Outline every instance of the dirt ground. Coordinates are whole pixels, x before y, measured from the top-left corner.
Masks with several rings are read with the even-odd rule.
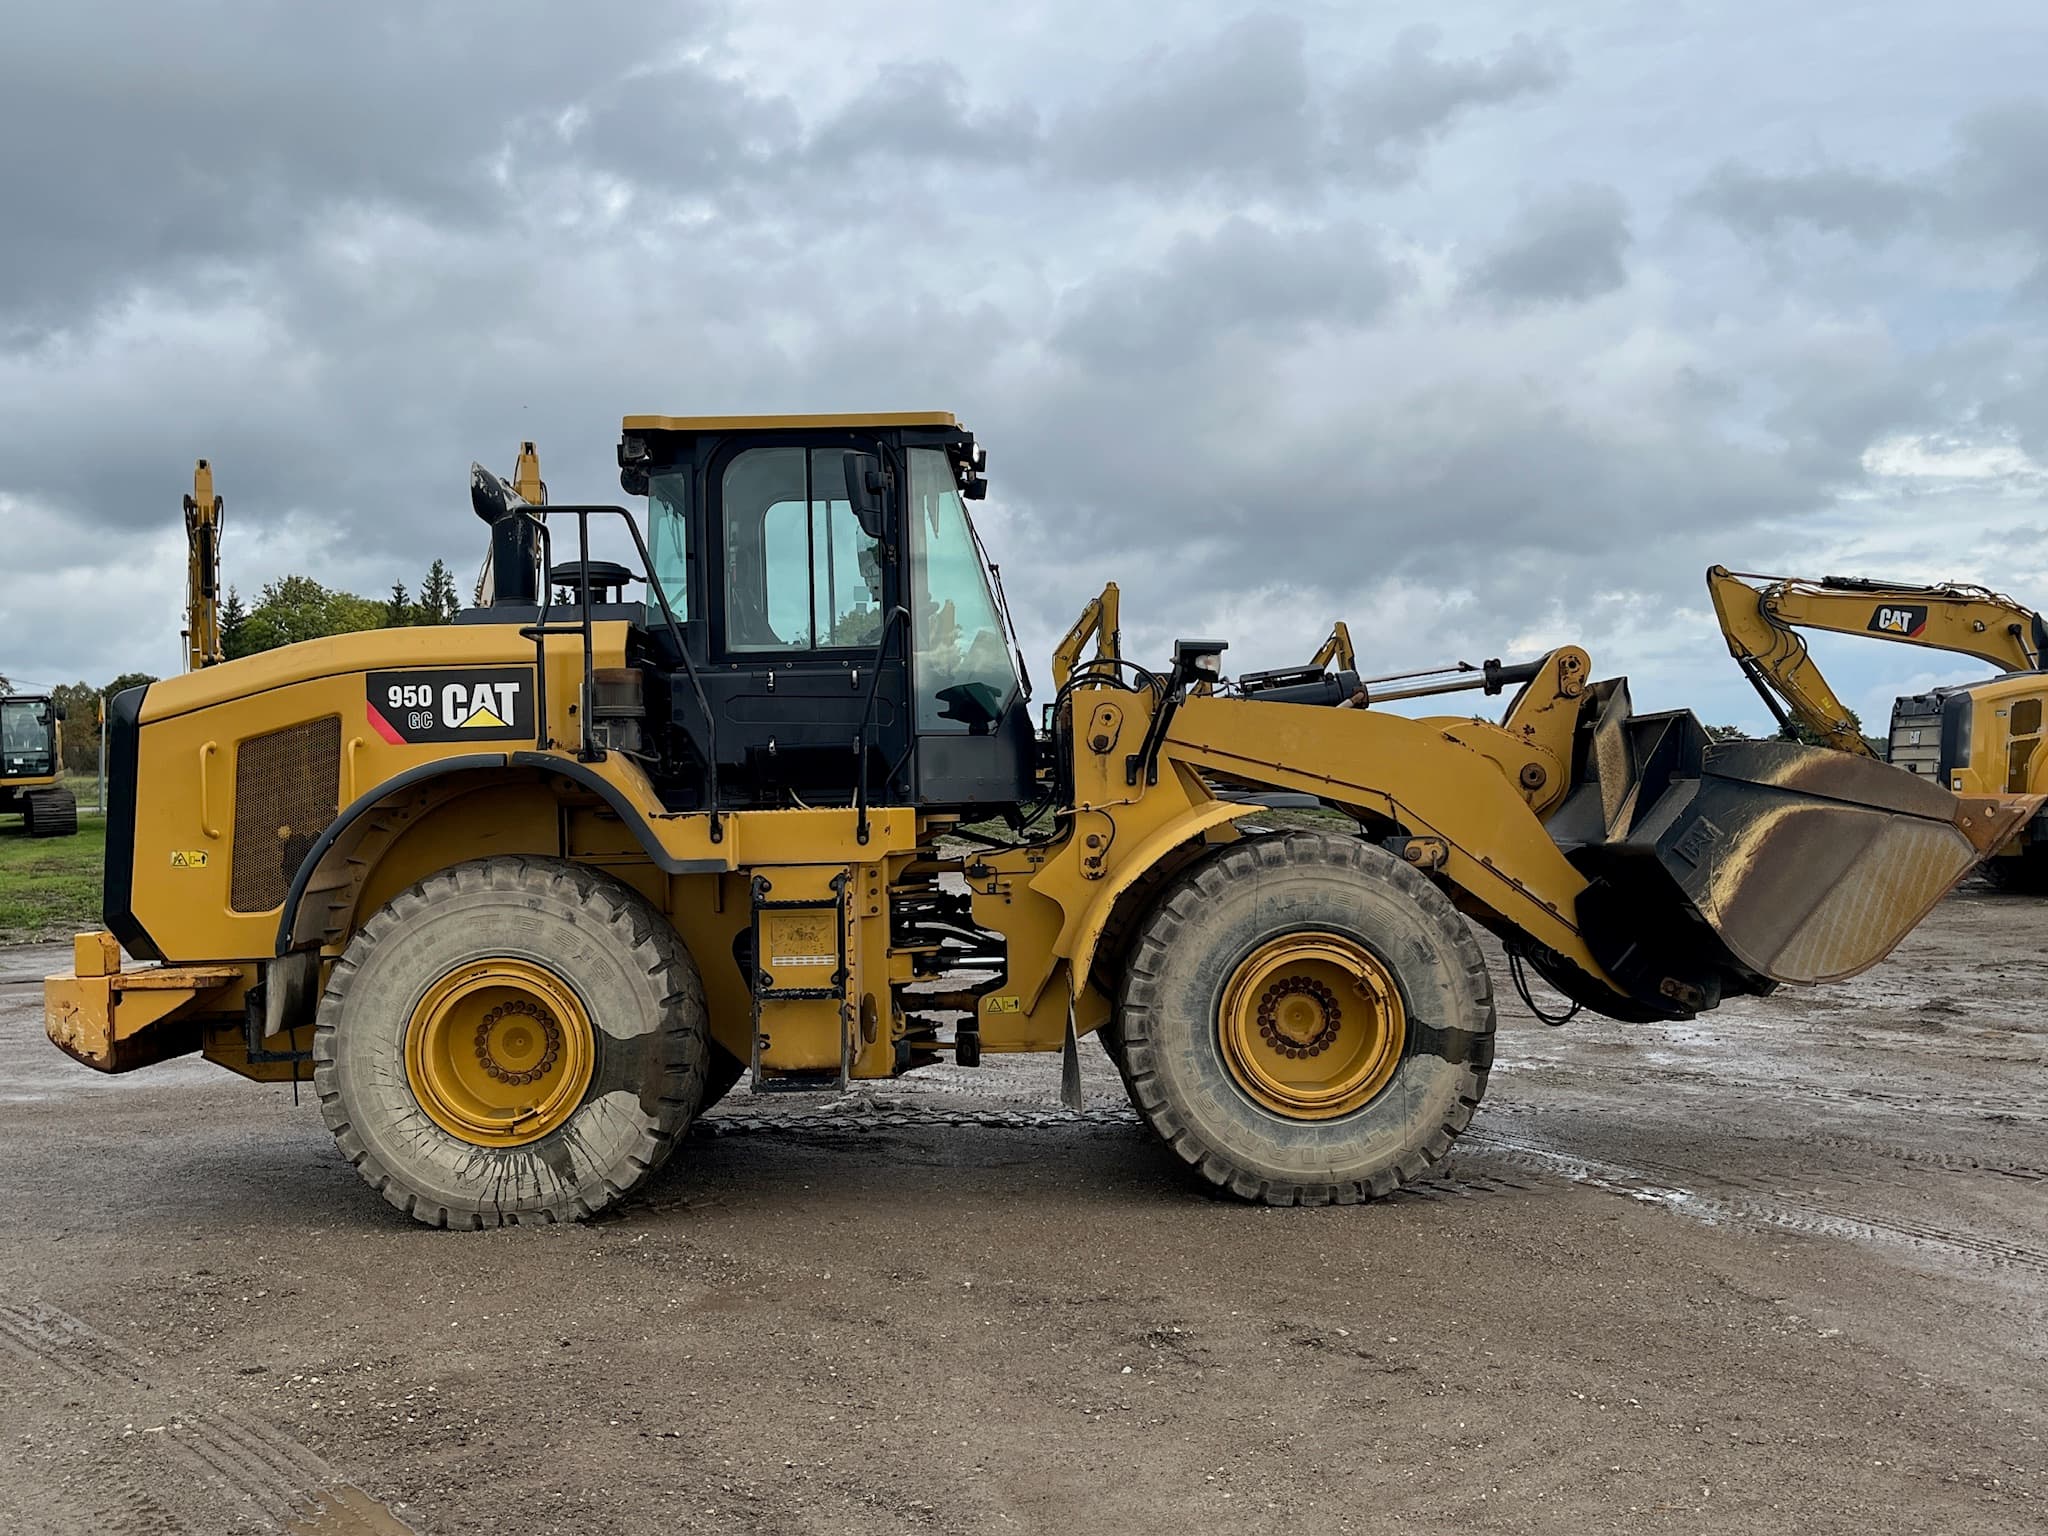
[[[1885,967],[1846,987],[1734,1004],[1690,1026],[1538,1025],[1508,1001],[1491,1097],[1442,1179],[1376,1207],[1267,1212],[1197,1194],[1132,1120],[1100,1055],[1086,1050],[1088,1113],[1058,1111],[1056,1058],[946,1071],[805,1109],[732,1099],[641,1200],[593,1226],[456,1236],[415,1228],[368,1191],[334,1152],[312,1104],[189,1061],[109,1080],[67,1063],[42,1039],[36,980],[63,950],[0,950],[0,1531],[77,1533],[342,1532],[1275,1532],[2041,1532],[2048,1521],[2048,903],[1969,892],[1951,900]]]

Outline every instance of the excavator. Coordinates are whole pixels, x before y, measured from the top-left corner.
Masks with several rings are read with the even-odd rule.
[[[2048,620],[2019,602],[1983,586],[1957,583],[1918,585],[1841,576],[1814,579],[1737,573],[1716,565],[1706,575],[1710,596],[1731,654],[1783,728],[1798,731],[1834,750],[1883,760],[1959,794],[2025,798],[2048,790],[2048,753],[2041,752],[2044,701],[2048,701]],[[1800,629],[1856,635],[1969,656],[1999,669],[1999,676],[1895,700],[1886,749],[1882,754],[1866,740],[1812,657]],[[1988,879],[2005,889],[2048,894],[2048,821],[2028,820],[1983,868]]]
[[[1966,795],[1862,757],[1783,742],[1714,743],[1689,711],[1636,714],[1625,678],[1598,677],[1581,647],[1431,674],[1360,678],[1344,629],[1313,665],[1227,675],[1225,637],[1185,636],[1159,657],[1126,654],[1115,585],[1103,589],[1059,647],[1041,708],[970,509],[988,492],[987,453],[950,412],[625,418],[616,451],[625,504],[536,502],[472,464],[469,503],[489,529],[488,593],[450,625],[313,639],[118,694],[109,709],[110,797],[103,922],[45,984],[45,1028],[56,1046],[92,1069],[126,1073],[193,1053],[255,1081],[310,1082],[342,1156],[389,1205],[427,1225],[462,1229],[581,1218],[633,1196],[664,1163],[687,1163],[691,1122],[744,1077],[755,1094],[812,1093],[1020,1052],[1057,1058],[1060,1097],[1079,1105],[1078,1041],[1100,1034],[1139,1113],[1201,1187],[1270,1205],[1356,1203],[1429,1176],[1479,1109],[1495,1052],[1495,994],[1474,923],[1506,944],[1521,994],[1532,971],[1580,1005],[1626,1021],[1684,1020],[1732,998],[1852,976],[1872,965],[2042,802]],[[1337,813],[1321,830],[1263,830],[1261,796],[1305,794]],[[1505,699],[1501,716],[1395,714],[1384,701],[1469,694]],[[590,557],[599,528],[632,550],[630,566]]]
[[[14,693],[0,696],[0,813],[21,813],[24,831],[32,838],[68,836],[77,832],[76,799],[62,782],[62,709],[49,694]]]

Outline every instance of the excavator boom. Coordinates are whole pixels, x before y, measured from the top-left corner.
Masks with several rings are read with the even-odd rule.
[[[219,540],[225,503],[214,491],[213,474],[208,459],[199,459],[195,466],[193,491],[183,501],[188,547],[188,586],[184,638],[187,646],[186,671],[194,671],[219,663],[223,658],[220,617],[220,563]]]

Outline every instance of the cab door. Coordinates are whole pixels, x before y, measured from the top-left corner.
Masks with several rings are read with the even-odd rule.
[[[714,455],[707,472],[710,697],[719,718],[717,735],[722,781],[734,786],[728,802],[766,805],[851,803],[866,757],[868,798],[879,805],[897,797],[886,781],[908,758],[906,635],[888,617],[900,604],[895,553],[899,475],[889,446],[860,433],[744,437]],[[858,515],[848,491],[849,455],[863,480],[873,470],[882,486],[878,506]]]

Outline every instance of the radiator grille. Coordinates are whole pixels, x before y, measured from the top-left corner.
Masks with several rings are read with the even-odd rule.
[[[242,741],[236,759],[230,905],[237,912],[266,912],[281,906],[301,860],[339,813],[340,718],[331,716]]]

